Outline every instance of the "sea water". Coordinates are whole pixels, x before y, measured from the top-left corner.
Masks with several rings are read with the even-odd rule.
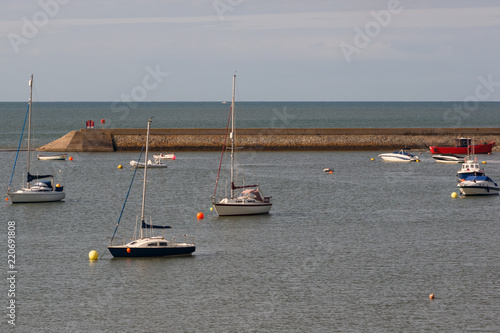
[[[260,183],[264,194],[274,197],[270,215],[219,218],[210,208],[220,157],[219,152],[176,152],[177,160],[168,162],[168,169],[149,169],[146,211],[155,224],[171,225],[166,235],[181,240],[184,233],[195,237],[196,251],[191,257],[114,259],[106,249],[114,232],[133,173],[128,162],[139,157],[139,152],[93,153],[70,153],[74,161],[34,161],[34,168],[41,173],[52,173],[65,188],[66,198],[63,202],[39,204],[2,204],[0,237],[4,254],[3,277],[15,274],[14,297],[9,292],[12,285],[5,279],[0,290],[3,302],[2,331],[10,327],[8,303],[15,300],[15,322],[17,331],[84,332],[150,331],[197,332],[456,332],[470,331],[496,332],[500,331],[500,242],[500,196],[453,198],[449,195],[456,190],[458,164],[436,164],[427,151],[418,152],[421,163],[385,163],[377,157],[378,152],[242,152],[238,153],[238,176],[250,182]],[[142,191],[142,174],[138,171],[116,235],[118,239],[130,239],[140,210]],[[49,120],[66,124],[45,138],[50,141],[84,124],[87,118],[107,118],[96,111],[93,115],[73,113],[74,127],[68,125],[69,119]],[[487,174],[500,182],[500,156],[493,154],[478,156]],[[8,184],[16,151],[1,151],[0,168],[4,187]],[[13,225],[15,230],[15,269],[8,267],[8,237]],[[26,158],[21,151],[13,186],[22,186]],[[152,112],[145,112],[131,127],[143,128]],[[89,261],[88,254],[92,250],[99,251],[99,261]],[[188,120],[186,127],[201,127],[203,120]],[[5,148],[15,147],[17,142],[4,139]],[[16,129],[2,125],[2,131],[20,132]],[[159,110],[152,121],[160,122],[162,114]],[[198,211],[205,214],[203,221],[196,218]],[[334,169],[332,175],[323,171],[324,167]],[[289,106],[286,113],[295,114]]]

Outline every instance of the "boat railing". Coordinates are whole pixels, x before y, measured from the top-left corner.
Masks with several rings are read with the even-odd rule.
[[[195,244],[194,236],[190,236],[186,234],[185,234],[181,236],[184,242],[182,243],[181,241],[181,244]],[[172,243],[175,247],[176,241],[175,236],[172,236],[171,244]]]

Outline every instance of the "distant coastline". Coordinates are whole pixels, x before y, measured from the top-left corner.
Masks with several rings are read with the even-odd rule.
[[[265,150],[269,151],[294,150],[374,150],[397,149],[403,147],[412,149],[427,150],[430,145],[449,146],[454,146],[454,139],[461,137],[471,137],[479,142],[486,141],[495,141],[500,143],[500,128],[300,128],[263,128],[255,129],[248,128],[236,130],[238,147],[248,150]],[[82,129],[77,131],[73,131],[54,141],[39,148],[38,151],[67,152],[95,152],[136,151],[141,150],[145,140],[145,129]],[[223,144],[226,130],[220,128],[198,129],[151,129],[150,149],[156,151],[213,151],[220,150]],[[500,151],[500,147],[496,146],[492,151]]]

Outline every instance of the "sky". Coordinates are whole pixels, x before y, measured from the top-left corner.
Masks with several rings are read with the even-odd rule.
[[[243,101],[500,101],[500,2],[496,0],[418,0],[278,0],[148,0],[134,1],[112,0],[5,0],[0,3],[0,101],[26,101],[29,96],[28,82],[30,75],[34,75],[37,101],[225,101],[231,98],[232,74],[237,74],[237,97]]]

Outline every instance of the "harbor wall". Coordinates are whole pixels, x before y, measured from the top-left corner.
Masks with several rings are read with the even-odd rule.
[[[307,128],[303,129],[289,128],[273,128],[271,129],[237,129],[236,134],[238,147],[251,150],[378,150],[397,149],[403,147],[425,150],[431,145],[440,146],[455,146],[454,138],[462,137],[473,138],[478,143],[489,141],[495,141],[499,143],[492,151],[500,151],[500,128]],[[82,129],[69,133],[57,140],[38,148],[39,151],[65,152],[93,152],[136,151],[140,150],[146,141],[146,129]],[[226,129],[150,129],[150,149],[156,151],[213,151],[221,149],[226,135]]]

